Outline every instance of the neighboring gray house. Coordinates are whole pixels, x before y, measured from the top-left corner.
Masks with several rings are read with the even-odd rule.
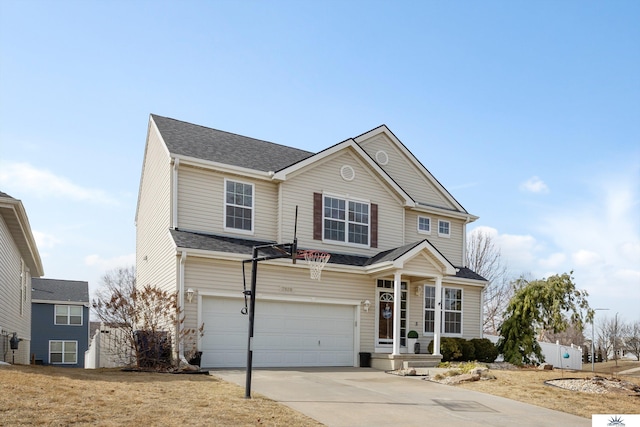
[[[10,196],[0,191],[0,361],[22,364],[29,364],[31,337],[31,278],[44,275],[42,263],[24,206],[21,201]],[[10,349],[10,339],[15,335],[19,340],[18,349],[14,351]]]
[[[84,367],[84,358],[85,352],[88,348],[89,336],[89,299],[88,282],[78,281],[47,279],[34,279],[32,281],[32,332],[31,353],[37,364],[49,364],[70,367]]]

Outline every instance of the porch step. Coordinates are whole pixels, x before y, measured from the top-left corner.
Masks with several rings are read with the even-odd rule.
[[[403,361],[403,369],[416,368],[424,368],[435,367],[441,362],[439,357],[432,360],[407,360]]]

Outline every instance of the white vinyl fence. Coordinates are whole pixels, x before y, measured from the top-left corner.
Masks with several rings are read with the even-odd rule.
[[[560,345],[559,342],[553,343],[543,342],[539,342],[546,363],[553,365],[556,368],[578,370],[582,370],[582,360],[583,354],[581,346],[573,345]],[[499,340],[500,336],[484,335],[484,337],[490,340],[495,344]],[[501,360],[502,356],[499,357]]]

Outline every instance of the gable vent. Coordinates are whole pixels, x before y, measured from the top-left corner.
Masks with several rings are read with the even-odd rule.
[[[352,167],[348,165],[344,165],[340,170],[340,174],[342,178],[346,181],[352,181],[355,177],[355,171]]]
[[[389,159],[388,155],[385,151],[379,150],[381,151],[376,152],[375,157],[377,162],[381,165],[387,165],[389,161]]]

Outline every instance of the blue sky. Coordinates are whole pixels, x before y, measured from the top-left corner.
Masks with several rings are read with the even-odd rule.
[[[537,1],[401,1],[181,1],[0,1],[0,190],[24,202],[43,260],[46,277],[89,281],[92,291],[107,270],[134,263],[135,239],[134,217],[149,113],[153,113],[316,152],[385,123],[467,210],[481,218],[469,227],[492,233],[511,272],[541,277],[572,270],[578,286],[589,291],[591,306],[609,308],[629,321],[640,320],[640,10],[640,1]]]

